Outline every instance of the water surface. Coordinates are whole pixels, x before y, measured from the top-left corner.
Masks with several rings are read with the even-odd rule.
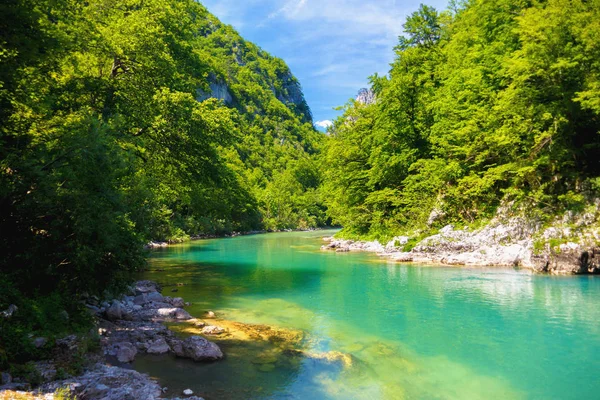
[[[322,231],[309,233],[281,233],[191,242],[155,252],[150,261],[152,270],[143,276],[166,284],[185,283],[176,293],[194,304],[188,309],[195,317],[210,309],[227,319],[301,330],[306,333],[305,347],[313,353],[335,351],[350,354],[355,362],[351,368],[307,359],[289,363],[277,361],[272,369],[251,361],[245,346],[225,346],[226,360],[210,364],[199,364],[166,356],[138,358],[135,367],[156,377],[176,395],[186,387],[208,399],[600,399],[600,277],[561,277],[534,275],[526,271],[501,268],[468,268],[406,265],[391,263],[369,254],[321,252],[322,237],[333,233]],[[162,294],[174,295],[167,286]]]

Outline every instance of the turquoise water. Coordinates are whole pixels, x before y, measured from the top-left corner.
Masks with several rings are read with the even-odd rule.
[[[323,231],[308,233],[282,233],[192,242],[153,253],[150,266],[156,271],[146,273],[144,277],[168,284],[185,283],[176,294],[194,303],[189,310],[195,317],[210,309],[226,319],[301,330],[306,333],[305,348],[312,353],[337,351],[353,356],[351,368],[308,359],[295,363],[277,362],[271,370],[252,363],[240,346],[223,344],[226,360],[210,364],[198,364],[165,356],[140,358],[135,367],[154,376],[175,392],[188,387],[208,400],[225,398],[288,399],[296,398],[331,399],[600,399],[600,277],[560,277],[537,275],[514,269],[417,266],[391,263],[370,254],[321,252],[322,237],[333,233]],[[174,295],[167,286],[163,294]]]

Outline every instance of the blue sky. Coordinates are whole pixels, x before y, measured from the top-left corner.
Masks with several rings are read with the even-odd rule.
[[[350,98],[354,98],[360,88],[368,87],[368,77],[374,73],[386,74],[394,57],[393,49],[402,30],[406,16],[418,9],[421,2],[441,10],[446,9],[446,0],[298,0],[200,0],[204,5],[223,22],[234,26],[245,39],[253,42],[273,55],[284,59],[301,83],[316,124],[323,128],[340,113],[332,108],[345,104]]]

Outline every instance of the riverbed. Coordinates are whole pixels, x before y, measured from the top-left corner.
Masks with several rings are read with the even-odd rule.
[[[261,324],[303,332],[303,340],[298,344],[306,354],[344,354],[351,358],[351,363],[327,363],[308,357],[288,362],[282,357],[264,357],[269,362],[256,361],[256,351],[274,352],[258,343],[220,343],[227,357],[221,362],[200,364],[165,356],[146,356],[137,358],[133,367],[152,376],[176,394],[187,387],[205,399],[597,399],[600,392],[600,278],[591,276],[546,276],[510,268],[475,268],[407,265],[390,262],[373,254],[324,252],[319,250],[324,236],[331,236],[331,231],[268,234],[196,241],[154,251],[150,260],[150,270],[142,277],[166,284],[162,294],[180,296],[193,304],[186,310],[199,318],[207,310],[213,310],[219,318],[253,324]]]

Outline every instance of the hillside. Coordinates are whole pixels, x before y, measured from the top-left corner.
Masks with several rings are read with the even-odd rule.
[[[359,101],[350,102],[331,130],[326,152],[326,186],[328,211],[334,220],[344,226],[341,237],[387,240],[403,234],[411,239],[406,251],[426,237],[451,224],[457,228],[478,229],[497,218],[518,216],[537,228],[534,233],[537,249],[543,249],[548,245],[558,251],[561,244],[595,239],[598,228],[596,198],[600,197],[600,135],[600,89],[599,2],[570,1],[526,2],[515,0],[477,0],[452,4],[450,10],[441,12],[425,5],[406,19],[405,32],[395,49],[396,56],[388,76],[372,76],[370,91],[362,91]],[[571,220],[587,221],[582,225],[572,225],[568,231],[548,237],[541,237],[545,228]],[[373,94],[364,102],[365,94]]]
[[[6,354],[18,360],[33,351],[24,336],[28,332],[44,331],[47,336],[79,325],[85,314],[72,299],[84,295],[102,294],[125,285],[130,274],[144,266],[143,244],[150,240],[180,240],[192,235],[210,235],[261,229],[312,228],[326,223],[318,191],[321,178],[315,160],[323,136],[313,129],[311,113],[298,82],[284,62],[243,39],[232,27],[223,24],[194,0],[60,1],[8,0],[1,5],[0,40],[0,272],[1,310],[14,303],[21,310],[10,324],[1,326],[0,363],[6,362]],[[70,317],[67,321],[60,317],[65,310]]]

